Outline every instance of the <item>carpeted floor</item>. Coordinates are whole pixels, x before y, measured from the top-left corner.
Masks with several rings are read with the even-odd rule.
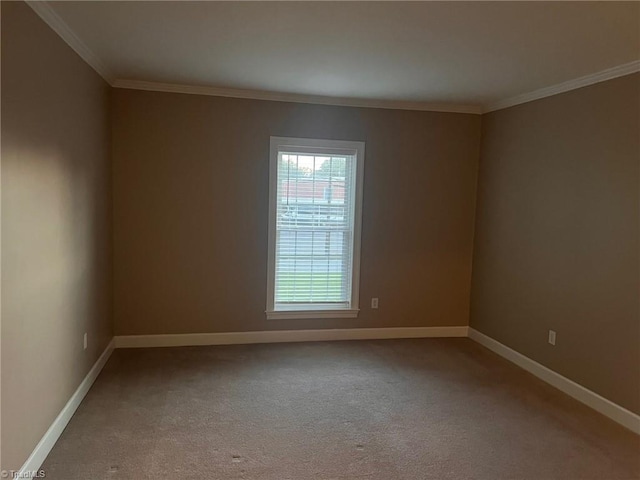
[[[264,480],[347,479],[408,480],[431,479],[533,479],[600,479],[640,479],[640,438],[467,339],[396,340],[116,350],[43,466],[47,480],[154,479],[257,479]]]

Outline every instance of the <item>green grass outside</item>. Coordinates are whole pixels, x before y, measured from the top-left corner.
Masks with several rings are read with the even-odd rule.
[[[309,273],[285,273],[279,275],[277,279],[277,289],[278,293],[276,301],[327,301],[336,300],[340,296],[340,292],[342,288],[342,277],[340,273],[327,273],[329,274],[317,273],[312,275]],[[327,289],[331,292],[331,296],[327,299]]]

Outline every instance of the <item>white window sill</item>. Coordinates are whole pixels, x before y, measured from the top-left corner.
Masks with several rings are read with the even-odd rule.
[[[336,310],[290,310],[268,311],[266,313],[267,320],[294,319],[305,319],[338,318],[356,318],[358,315],[359,309],[340,309]]]

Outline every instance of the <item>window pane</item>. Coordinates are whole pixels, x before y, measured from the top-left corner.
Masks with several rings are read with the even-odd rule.
[[[351,274],[353,239],[353,215],[354,211],[352,185],[355,163],[355,157],[289,152],[279,152],[278,156],[275,295],[275,304],[349,304],[351,294]]]

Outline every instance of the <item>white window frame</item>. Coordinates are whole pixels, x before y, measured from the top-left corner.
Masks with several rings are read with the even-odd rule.
[[[357,318],[359,310],[359,286],[362,215],[365,142],[283,137],[271,137],[270,145],[269,204],[267,301],[266,315],[267,319],[345,318]],[[322,153],[337,155],[355,155],[355,186],[352,258],[351,297],[349,305],[345,308],[326,309],[326,306],[316,306],[309,304],[300,306],[275,309],[275,278],[276,246],[278,174],[278,152],[292,149],[299,152]]]

